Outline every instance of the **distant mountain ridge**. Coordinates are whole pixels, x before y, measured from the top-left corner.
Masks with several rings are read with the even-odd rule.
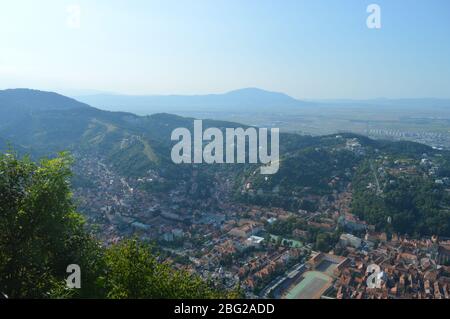
[[[276,92],[272,92],[256,88],[245,88],[221,94],[191,95],[150,95],[138,96],[126,95],[100,94],[84,96],[76,96],[77,99],[88,104],[102,109],[114,111],[127,111],[141,115],[146,115],[154,113],[166,112],[170,113],[188,111],[221,111],[238,112],[244,109],[248,112],[277,112],[285,110],[294,110],[306,106],[310,106],[314,103],[305,102],[291,97],[283,93]]]
[[[73,96],[78,100],[98,108],[111,111],[125,111],[141,115],[147,115],[164,112],[183,115],[190,114],[203,114],[219,112],[240,113],[266,113],[297,112],[305,110],[312,110],[316,107],[350,107],[379,108],[394,107],[402,109],[407,108],[419,108],[450,109],[450,99],[436,98],[404,98],[392,99],[388,98],[368,99],[308,99],[300,100],[283,93],[269,91],[257,88],[243,88],[220,94],[190,95],[125,95],[108,93]]]

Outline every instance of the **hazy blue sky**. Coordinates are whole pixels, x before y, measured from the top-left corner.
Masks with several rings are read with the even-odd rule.
[[[134,94],[164,94],[171,93],[188,94],[221,92],[244,87],[255,87],[284,92],[298,98],[439,97],[450,97],[450,0],[381,0],[375,1],[353,0],[164,0],[158,1],[120,0],[11,0],[0,3],[0,88],[27,87],[51,90],[76,90],[89,89]],[[366,7],[372,3],[380,4],[382,11],[382,28],[378,30],[368,29]],[[79,29],[69,26],[67,6],[77,4],[81,9]]]

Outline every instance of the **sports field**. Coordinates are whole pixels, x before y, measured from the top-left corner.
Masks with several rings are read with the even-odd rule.
[[[302,279],[297,285],[290,289],[288,293],[284,297],[284,299],[319,299],[324,292],[331,286],[332,282],[332,278],[325,274],[320,272],[314,271],[308,271],[302,275]]]

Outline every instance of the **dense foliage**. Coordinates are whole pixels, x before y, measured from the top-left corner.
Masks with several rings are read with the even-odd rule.
[[[313,226],[309,225],[303,220],[299,218],[295,217],[291,217],[285,220],[278,220],[271,224],[266,225],[266,230],[271,234],[279,236],[285,238],[298,240],[305,241],[309,243],[312,243],[314,248],[321,251],[329,251],[337,242],[342,232],[339,228],[334,230],[331,232],[326,232]],[[299,238],[294,235],[294,230],[302,230],[306,231],[308,235],[304,238]]]
[[[239,296],[236,291],[229,294],[211,288],[212,283],[208,284],[195,275],[190,274],[182,271],[174,271],[168,264],[160,262],[150,251],[148,246],[133,240],[129,240],[108,249],[105,254],[106,268],[107,270],[101,278],[102,285],[105,290],[107,298],[140,298],[144,297],[177,299],[180,298],[214,298],[235,297]]]
[[[270,176],[266,176],[259,174],[252,174],[251,170],[245,174],[244,179],[250,184],[254,192],[242,192],[242,183],[239,183],[236,189],[236,198],[243,202],[265,206],[281,207],[285,209],[295,211],[299,209],[310,211],[315,211],[317,208],[315,204],[309,201],[305,200],[306,196],[312,194],[320,196],[332,194],[336,190],[344,187],[351,179],[349,175],[355,165],[359,163],[360,159],[351,152],[346,150],[338,149],[329,149],[323,146],[328,145],[328,141],[325,137],[322,141],[316,141],[318,147],[307,147],[285,155],[281,159],[280,169],[277,174]]]
[[[435,184],[434,179],[420,175],[386,176],[387,181],[383,187],[383,191],[380,195],[366,187],[373,178],[373,173],[368,161],[359,168],[354,180],[354,190],[352,206],[353,212],[368,222],[375,225],[381,230],[418,236],[431,235],[450,236],[450,211],[448,205],[450,205],[450,197],[442,185]]]

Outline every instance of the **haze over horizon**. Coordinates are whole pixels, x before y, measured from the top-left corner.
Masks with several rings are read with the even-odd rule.
[[[169,94],[190,95],[228,92],[239,88],[256,87],[275,92],[282,92],[298,99],[367,99],[384,97],[389,98],[450,98],[450,42],[450,3],[444,0],[422,1],[418,0],[376,1],[381,7],[381,30],[368,29],[366,23],[368,1],[353,2],[331,1],[284,1],[280,3],[269,1],[145,1],[135,0],[124,3],[105,1],[65,1],[47,0],[38,4],[30,0],[21,0],[2,4],[0,12],[0,35],[3,40],[0,46],[0,88],[25,87],[58,92],[69,95],[84,95],[88,93],[111,92],[130,95],[165,95]],[[69,8],[76,4],[80,11],[79,24],[73,25]]]
[[[342,97],[336,98],[332,97],[324,98],[311,98],[295,97],[282,91],[274,91],[259,87],[244,87],[240,88],[237,88],[224,91],[210,92],[196,92],[183,94],[175,92],[163,94],[157,92],[136,94],[132,94],[117,92],[111,92],[92,89],[67,89],[53,90],[56,93],[74,98],[94,96],[100,95],[134,97],[163,97],[172,96],[189,97],[215,95],[223,95],[248,90],[252,90],[269,93],[282,94],[300,101],[311,102],[337,102],[360,101],[392,100],[413,99],[417,100],[426,99],[435,99],[450,100],[450,96],[448,97],[423,96],[409,97],[410,96],[396,97],[381,96],[354,98]]]

